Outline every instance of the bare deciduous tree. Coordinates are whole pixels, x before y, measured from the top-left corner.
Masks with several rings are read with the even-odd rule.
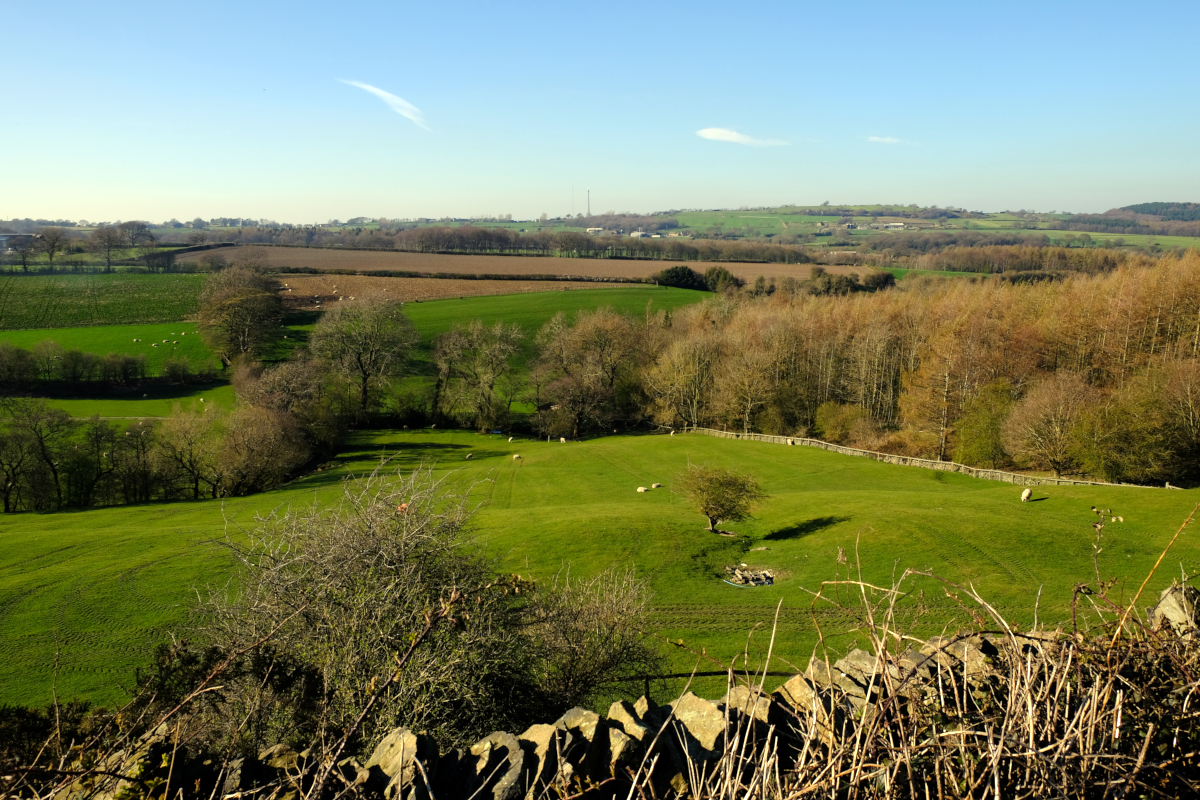
[[[227,366],[238,356],[255,356],[277,336],[283,304],[278,293],[278,281],[250,267],[238,266],[209,274],[200,295],[201,308],[199,316],[200,330],[207,344],[218,353]]]
[[[52,267],[55,255],[65,249],[70,238],[70,234],[63,228],[55,226],[49,226],[40,229],[38,243],[40,251],[45,253],[50,264]]]
[[[506,325],[500,321],[488,327],[479,319],[464,326],[458,326],[440,337],[435,344],[434,357],[439,370],[440,406],[449,412],[462,411],[473,426],[481,430],[489,430],[507,421],[509,402],[502,402],[500,396],[505,388],[510,399],[513,393],[508,384],[512,359],[525,335],[517,324]]]
[[[127,248],[136,248],[148,242],[152,242],[155,237],[148,222],[136,220],[121,222],[117,227],[123,236]]]
[[[87,239],[86,245],[89,251],[105,260],[107,270],[112,271],[112,261],[115,255],[126,247],[126,238],[121,230],[113,226],[101,226],[94,229]]]
[[[1015,457],[1031,465],[1050,468],[1056,477],[1078,465],[1080,425],[1088,408],[1094,397],[1094,392],[1076,372],[1062,372],[1037,385],[1013,407],[1004,425],[1005,448]]]
[[[417,338],[416,331],[395,302],[383,297],[370,297],[340,305],[325,312],[313,330],[310,339],[310,347],[313,353],[335,364],[342,373],[358,383],[361,414],[370,408],[372,387],[381,381],[400,373]]]

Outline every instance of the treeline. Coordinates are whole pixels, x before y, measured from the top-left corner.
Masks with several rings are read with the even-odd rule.
[[[1194,252],[1150,266],[1048,283],[910,280],[887,292],[826,295],[792,291],[782,284],[772,294],[730,293],[700,305],[634,319],[605,310],[555,318],[537,334],[535,363],[526,383],[495,366],[501,331],[480,325],[467,340],[439,350],[439,388],[432,409],[434,415],[485,428],[505,421],[509,401],[518,397],[537,406],[533,424],[544,435],[571,437],[647,423],[712,427],[784,435],[811,435],[859,447],[991,467],[1009,466],[1087,475],[1110,481],[1148,482],[1194,475],[1200,461],[1200,255]],[[469,404],[450,398],[475,397]]]
[[[599,258],[618,258],[690,261],[727,261],[793,263],[810,263],[814,258],[805,248],[764,243],[729,242],[701,240],[631,238],[622,236],[599,236],[567,231],[547,231],[523,233],[508,229],[464,226],[460,227],[432,227],[383,232],[367,229],[359,231],[324,232],[319,229],[246,229],[232,240],[242,244],[269,244],[295,246],[339,246],[363,249],[383,249],[433,253],[489,253]]]
[[[1078,215],[1064,221],[1055,220],[1046,223],[1047,229],[1097,233],[1116,233],[1130,235],[1142,235],[1200,237],[1200,222],[1179,220],[1144,221],[1104,215]]]
[[[1015,245],[1005,246],[978,244],[974,245],[952,245],[943,249],[916,255],[908,262],[910,267],[920,269],[972,272],[987,274],[1019,271],[1072,272],[1095,274],[1107,273],[1123,266],[1148,266],[1154,262],[1148,257],[1119,250],[1098,248],[1073,248],[1027,245]]]
[[[135,356],[111,352],[103,356],[77,350],[65,350],[53,340],[46,339],[27,351],[6,341],[0,343],[0,389],[9,392],[31,389],[63,388],[69,390],[81,390],[98,384],[103,387],[135,385],[147,379],[146,356],[142,354]],[[177,374],[182,370],[190,375],[191,369],[186,359],[176,359],[163,374]]]
[[[42,511],[165,500],[244,495],[274,486],[307,456],[301,433],[282,415],[249,405],[225,415],[210,403],[197,411],[179,411],[156,425],[142,421],[130,424],[98,418],[79,420],[39,399],[7,398],[0,402],[5,418],[0,428],[0,494],[5,512]]]
[[[1152,215],[1164,220],[1193,221],[1200,221],[1200,203],[1180,203],[1152,202],[1123,207],[1118,210],[1131,212],[1138,214]]]

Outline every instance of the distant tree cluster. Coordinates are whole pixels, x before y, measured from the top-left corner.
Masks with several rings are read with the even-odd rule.
[[[602,309],[553,319],[537,334],[531,372],[523,392],[507,379],[515,332],[500,334],[480,324],[456,333],[454,347],[446,343],[437,413],[484,428],[502,419],[514,397],[535,405],[534,425],[545,435],[572,437],[650,422],[668,426],[703,426],[780,435],[811,435],[860,447],[987,466],[1016,466],[1142,483],[1195,472],[1200,461],[1200,428],[1195,411],[1200,405],[1200,255],[1194,252],[1138,268],[1044,282],[981,281],[926,281],[911,278],[887,291],[868,292],[849,277],[817,274],[809,281],[763,282],[691,307],[634,319]],[[479,357],[489,347],[498,347],[494,361]],[[891,277],[870,278],[883,286]]]
[[[1162,220],[1175,221],[1200,221],[1200,203],[1178,203],[1152,202],[1122,207],[1120,210],[1141,214],[1155,216]]]

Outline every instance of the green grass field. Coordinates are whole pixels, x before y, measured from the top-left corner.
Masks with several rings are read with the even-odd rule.
[[[198,293],[203,279],[202,275],[180,274],[161,275],[116,273],[96,275],[29,276],[14,275],[0,276],[0,330],[7,330],[176,322],[195,314],[198,309]]]
[[[108,393],[102,397],[75,399],[51,398],[46,401],[51,406],[64,409],[74,417],[85,418],[97,415],[112,418],[148,418],[168,416],[177,404],[186,409],[200,406],[201,399],[206,403],[215,403],[219,408],[230,409],[235,403],[235,394],[232,386],[225,382],[208,385],[154,386],[140,387]]]
[[[817,450],[689,435],[614,437],[564,445],[459,432],[417,431],[359,434],[332,468],[269,493],[239,500],[187,502],[5,517],[0,527],[0,702],[47,703],[58,656],[58,694],[114,702],[155,643],[184,632],[188,607],[198,590],[224,583],[229,565],[218,547],[205,543],[221,536],[226,521],[248,527],[257,511],[336,497],[341,479],[368,469],[386,455],[403,470],[428,462],[460,485],[488,477],[477,496],[486,503],[475,520],[477,542],[504,569],[546,580],[566,565],[577,575],[633,564],[655,590],[655,632],[727,661],[746,649],[747,636],[756,624],[769,623],[782,600],[775,669],[804,664],[816,640],[815,621],[842,647],[856,618],[848,611],[822,605],[810,616],[811,594],[825,580],[846,576],[849,566],[838,563],[839,547],[853,559],[858,548],[865,580],[884,585],[906,568],[931,569],[951,580],[972,584],[1012,620],[1028,625],[1040,586],[1042,623],[1066,620],[1073,585],[1092,580],[1090,506],[1110,507],[1127,521],[1106,528],[1102,574],[1122,579],[1117,591],[1129,595],[1198,498],[1198,493],[1137,488],[1057,487],[1037,490],[1037,502],[1021,504],[1016,487],[956,475],[878,463]],[[737,466],[756,475],[771,496],[749,523],[727,526],[748,538],[734,540],[705,532],[702,518],[669,490],[672,477],[690,461]],[[925,632],[967,624],[967,615],[932,581],[912,584],[905,608],[926,605]],[[738,588],[720,580],[722,566],[743,562],[780,571],[774,587]],[[1155,592],[1182,568],[1194,573],[1200,560],[1198,543],[1185,534],[1150,587]],[[695,656],[675,647],[675,667],[691,668]],[[759,631],[748,650],[755,658],[766,645],[767,633]],[[634,489],[660,481],[668,487],[640,495]],[[842,601],[853,606],[849,590],[842,588]]]
[[[558,312],[573,314],[580,310],[609,307],[618,312],[640,316],[646,312],[648,306],[654,311],[661,309],[670,310],[712,297],[710,293],[666,287],[641,285],[629,287],[575,290],[568,292],[547,292],[441,300],[406,304],[403,310],[421,333],[423,343],[431,343],[434,338],[460,324],[479,318],[490,324],[499,321],[508,324],[517,323],[531,336]]]
[[[979,277],[980,273],[938,270],[911,269],[884,267],[883,270],[892,274],[899,280],[906,278],[923,275],[939,277]]]
[[[140,325],[111,325],[91,327],[61,327],[0,332],[0,339],[21,348],[30,349],[40,342],[50,338],[66,350],[77,350],[102,355],[111,352],[121,354],[146,356],[148,375],[155,376],[161,374],[163,363],[170,358],[187,358],[193,367],[209,366],[219,370],[220,363],[198,334],[196,324],[183,321]]]

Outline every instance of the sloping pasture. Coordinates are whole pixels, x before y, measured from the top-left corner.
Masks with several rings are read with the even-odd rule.
[[[1110,507],[1126,521],[1106,528],[1101,574],[1119,579],[1115,594],[1127,599],[1196,500],[1196,493],[1139,488],[1053,487],[1037,493],[1037,502],[1022,504],[1013,486],[847,457],[818,450],[696,436],[621,436],[564,444],[446,431],[360,433],[333,466],[270,493],[236,500],[183,502],[4,518],[0,531],[0,702],[48,702],[58,658],[58,694],[114,702],[136,666],[145,665],[154,644],[173,634],[186,635],[187,607],[207,587],[223,586],[230,574],[228,558],[213,541],[252,523],[254,514],[289,504],[333,501],[346,477],[366,471],[385,457],[402,470],[429,463],[459,486],[486,479],[475,491],[484,504],[475,520],[474,537],[501,569],[548,580],[567,567],[577,576],[632,564],[655,590],[653,632],[670,641],[676,669],[712,670],[715,665],[692,654],[702,649],[725,664],[744,653],[755,663],[767,646],[765,630],[747,639],[755,625],[769,624],[782,600],[774,669],[803,664],[817,643],[819,624],[830,647],[846,646],[855,623],[855,591],[844,585],[825,588],[837,605],[812,602],[823,581],[855,575],[857,557],[865,580],[884,587],[908,568],[928,570],[977,589],[1013,621],[1028,627],[1041,588],[1040,624],[1069,623],[1072,588],[1093,578],[1091,505]],[[670,491],[672,476],[692,462],[735,466],[755,474],[771,497],[748,523],[728,526],[742,536],[733,539],[705,532],[703,519]],[[966,624],[969,612],[936,582],[913,581],[901,603],[902,617],[925,633]],[[742,563],[778,571],[779,581],[772,587],[738,588],[721,580],[723,566]],[[1185,536],[1149,589],[1156,592],[1181,568],[1196,571],[1200,547]],[[635,489],[656,482],[666,487],[642,494]]]

